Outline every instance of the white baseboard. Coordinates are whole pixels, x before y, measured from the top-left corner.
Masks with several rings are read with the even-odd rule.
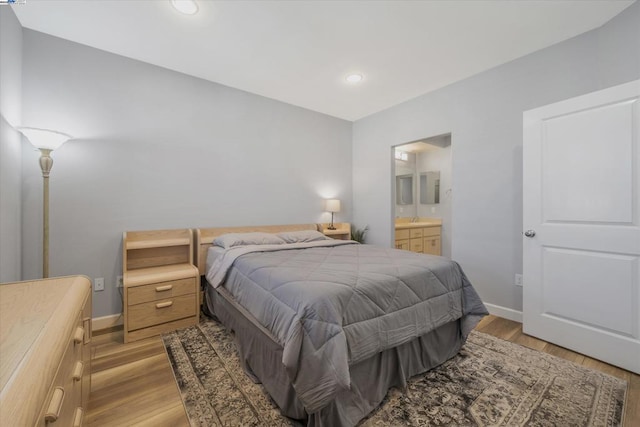
[[[510,320],[521,323],[523,322],[523,313],[520,311],[488,303],[484,303],[485,306],[491,314],[497,316]]]
[[[92,321],[92,330],[97,331],[121,325],[123,324],[123,316],[120,312],[119,314],[110,315],[101,317],[93,318]]]

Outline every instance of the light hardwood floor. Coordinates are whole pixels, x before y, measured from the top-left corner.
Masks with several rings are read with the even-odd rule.
[[[123,345],[123,330],[96,336],[92,337],[92,370],[91,393],[89,401],[88,422],[89,426],[189,426],[188,421],[173,374],[160,337],[153,337]]]
[[[89,426],[188,426],[188,422],[174,377],[159,336],[128,344],[123,344],[123,331],[118,331],[95,336],[92,341],[93,370],[88,419]],[[640,426],[640,376],[535,338],[522,334],[522,324],[494,316],[486,316],[475,329],[482,332],[575,362],[581,365],[624,379],[628,382],[628,388],[625,409],[624,427]]]

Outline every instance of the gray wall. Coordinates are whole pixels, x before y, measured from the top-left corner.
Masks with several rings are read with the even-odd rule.
[[[329,222],[329,214],[323,212],[323,198],[336,197],[344,202],[338,221],[351,220],[351,123],[307,110],[25,29],[24,35],[23,116],[25,125],[57,129],[76,137],[53,153],[55,162],[51,175],[51,275],[80,274],[105,278],[106,291],[94,293],[94,317],[121,312],[121,298],[115,286],[116,277],[121,271],[121,232],[129,230],[238,225]],[[41,275],[40,259],[41,181],[37,153],[25,147],[23,154],[23,213],[24,228],[23,273],[26,280]]]
[[[17,281],[21,279],[21,215],[21,136],[13,127],[21,124],[22,98],[22,29],[11,7],[0,7],[0,282]]]
[[[354,222],[370,226],[368,242],[389,246],[392,240],[391,165],[392,145],[447,133],[452,133],[453,182],[452,207],[453,222],[452,257],[459,262],[486,302],[518,311],[522,310],[522,289],[514,286],[514,274],[522,271],[521,231],[522,227],[522,113],[529,109],[640,78],[640,2],[637,2],[602,27],[561,43],[355,122],[353,133],[353,160]]]
[[[452,132],[453,182],[453,257],[460,261],[486,302],[521,310],[521,290],[512,286],[514,273],[521,271],[521,222],[522,210],[521,129],[522,111],[640,77],[640,3],[635,4],[601,28],[366,118],[354,124],[24,29],[21,50],[19,25],[9,8],[1,8],[1,144],[0,171],[2,175],[0,212],[2,281],[19,277],[20,240],[15,233],[22,227],[22,279],[39,278],[41,265],[41,181],[37,152],[20,139],[6,124],[20,119],[20,55],[23,59],[23,124],[57,129],[77,136],[55,153],[51,182],[51,274],[83,274],[106,277],[106,291],[94,295],[94,317],[117,313],[121,308],[114,277],[121,271],[121,232],[125,230],[228,225],[328,221],[328,214],[322,212],[322,198],[339,197],[344,203],[338,220],[371,226],[367,241],[391,246],[394,209],[391,197],[392,145]],[[22,156],[22,186],[18,181]],[[7,36],[16,40],[7,45]]]

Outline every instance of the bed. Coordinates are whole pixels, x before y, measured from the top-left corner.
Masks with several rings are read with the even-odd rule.
[[[284,415],[310,426],[354,426],[379,405],[390,387],[405,386],[408,378],[437,366],[455,355],[479,320],[488,313],[458,264],[445,258],[327,238],[316,232],[317,224],[300,225],[196,229],[197,262],[200,274],[206,276],[206,308],[234,333],[241,362],[246,373],[265,388]],[[247,232],[267,233],[248,236]]]

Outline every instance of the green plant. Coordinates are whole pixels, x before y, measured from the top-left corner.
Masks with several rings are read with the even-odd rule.
[[[364,243],[365,241],[365,237],[368,230],[368,225],[359,230],[357,227],[353,227],[351,231],[351,239],[360,243]]]

